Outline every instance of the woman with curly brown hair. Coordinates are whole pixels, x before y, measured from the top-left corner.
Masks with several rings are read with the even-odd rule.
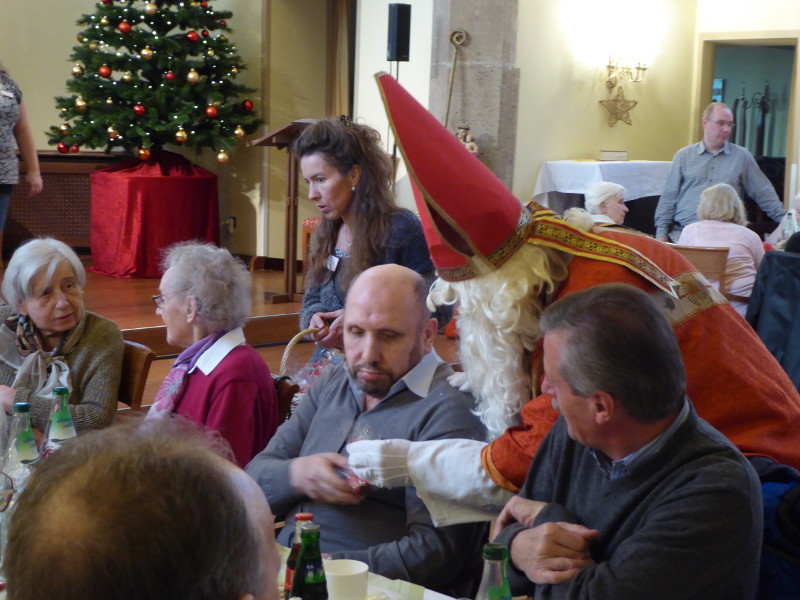
[[[395,263],[411,268],[431,282],[436,275],[417,215],[396,205],[393,189],[393,170],[391,160],[382,148],[378,132],[371,127],[341,118],[321,120],[307,127],[294,142],[293,151],[300,161],[301,172],[309,188],[308,196],[319,208],[322,220],[313,236],[306,273],[307,282],[301,315],[301,329],[312,327],[320,329],[313,337],[324,348],[342,348],[342,316],[345,296],[352,279],[367,268],[380,264]],[[452,311],[437,316],[441,326],[447,323]]]

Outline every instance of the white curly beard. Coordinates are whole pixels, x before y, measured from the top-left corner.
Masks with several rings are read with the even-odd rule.
[[[457,304],[460,358],[477,400],[477,413],[489,432],[491,440],[498,437],[510,426],[519,424],[519,410],[531,397],[531,375],[524,362],[525,353],[533,350],[538,338],[538,321],[543,308],[541,300],[542,292],[550,293],[554,290],[555,284],[566,277],[566,270],[560,260],[554,260],[554,253],[528,243],[523,246],[499,269],[466,281],[450,282],[438,279],[432,285],[429,296],[429,304]]]

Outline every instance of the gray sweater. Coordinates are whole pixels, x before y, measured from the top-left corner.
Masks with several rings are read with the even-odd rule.
[[[536,454],[520,496],[550,503],[538,514],[534,527],[546,522],[566,521],[584,525],[602,532],[589,548],[596,564],[582,570],[569,581],[555,585],[533,585],[522,572],[511,566],[508,570],[514,595],[529,594],[538,599],[575,599],[616,600],[621,599],[680,600],[752,600],[755,596],[759,573],[762,532],[761,489],[754,469],[734,446],[692,411],[661,449],[633,464],[627,476],[611,480],[602,472],[590,450],[569,438],[564,418],[560,417]],[[497,541],[509,545],[524,526],[516,523],[501,532]]]
[[[70,397],[70,408],[76,429],[79,434],[88,430],[109,425],[115,413],[119,387],[124,346],[120,330],[113,322],[87,310],[85,328],[79,341],[65,357],[69,369],[73,388]],[[15,402],[27,402],[31,404],[31,421],[33,426],[45,432],[52,407],[52,400],[35,395],[31,389],[18,388],[15,395]],[[0,361],[0,384],[11,386],[16,375],[16,370]],[[14,312],[10,306],[4,305],[0,307],[0,324]]]
[[[294,529],[292,516],[298,512],[310,511],[321,528],[321,551],[332,553],[332,558],[349,558],[367,562],[371,571],[390,578],[398,578],[444,592],[452,591],[449,586],[460,582],[462,569],[480,561],[481,541],[486,526],[479,523],[436,528],[413,486],[390,489],[372,488],[360,505],[339,505],[316,502],[297,494],[289,484],[289,464],[292,458],[325,452],[346,454],[345,445],[353,432],[368,432],[373,439],[429,440],[451,438],[484,439],[485,429],[472,411],[474,398],[454,388],[445,380],[451,369],[443,363],[436,367],[428,393],[424,398],[410,391],[403,383],[369,411],[363,412],[361,399],[354,395],[345,364],[314,384],[300,403],[289,421],[281,425],[265,450],[255,457],[246,470],[262,487],[274,513],[286,517],[286,525],[278,537],[280,543],[290,545]]]

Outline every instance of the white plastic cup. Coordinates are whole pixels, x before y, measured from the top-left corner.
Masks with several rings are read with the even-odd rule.
[[[336,559],[324,561],[324,566],[329,600],[362,600],[367,596],[368,565],[360,561],[348,559]]]

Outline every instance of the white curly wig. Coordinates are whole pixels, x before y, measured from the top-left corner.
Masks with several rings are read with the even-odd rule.
[[[566,277],[566,268],[552,251],[527,243],[497,270],[466,281],[452,282],[437,279],[431,287],[428,304],[457,304],[460,359],[477,401],[477,412],[493,440],[509,427],[519,423],[519,410],[531,397],[531,376],[525,360],[526,353],[533,350],[539,335],[538,326],[539,317],[543,309],[542,296],[554,291],[556,284]]]

